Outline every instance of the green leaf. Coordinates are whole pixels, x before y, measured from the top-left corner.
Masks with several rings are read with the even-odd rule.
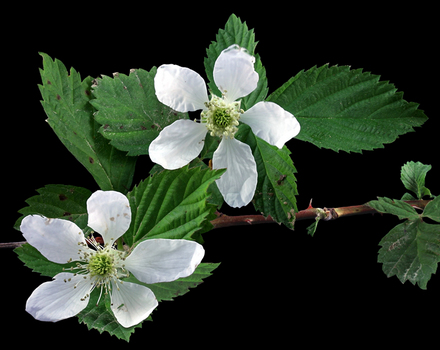
[[[179,113],[159,102],[155,94],[154,79],[157,70],[155,66],[149,72],[141,69],[131,69],[129,76],[118,73],[112,78],[105,76],[100,79],[96,79],[92,94],[97,98],[90,103],[99,111],[95,114],[96,121],[102,125],[100,132],[103,136],[111,141],[111,145],[123,151],[127,151],[129,156],[146,155],[150,144],[159,134],[162,129],[178,119],[188,119],[188,114]]]
[[[50,261],[46,258],[35,248],[27,243],[19,247],[14,250],[20,260],[29,268],[34,272],[40,273],[43,276],[53,277],[59,273],[63,272],[63,268],[68,269],[76,264],[75,262],[67,264],[60,264]]]
[[[368,205],[379,212],[391,214],[396,215],[402,220],[403,219],[416,220],[420,217],[416,210],[409,204],[401,200],[393,200],[389,198],[385,197],[378,197],[378,200],[368,202]]]
[[[89,190],[79,187],[64,185],[48,185],[37,190],[38,194],[26,200],[27,206],[18,211],[22,215],[15,223],[14,228],[20,230],[21,222],[25,216],[37,214],[50,218],[57,218],[73,221],[82,231],[86,230],[87,224],[87,215],[86,202],[92,193]],[[35,248],[27,243],[15,249],[15,251],[18,255],[19,259],[28,267],[44,276],[53,277],[58,273],[63,272],[63,268],[69,268],[76,263],[66,264],[59,264],[52,262],[47,259]]]
[[[423,215],[423,217],[427,217],[431,219],[440,223],[440,196],[437,196],[435,199],[428,203],[424,210]]]
[[[151,289],[159,302],[164,301],[172,301],[175,297],[183,295],[189,292],[190,288],[194,288],[203,283],[204,279],[212,275],[212,271],[218,267],[221,263],[201,263],[196,269],[192,275],[169,282],[150,284],[141,283],[132,276],[123,280],[128,282],[131,281],[145,286]]]
[[[306,228],[307,232],[307,234],[308,234],[313,237],[316,231],[318,224],[319,220],[318,216],[313,223]]]
[[[126,193],[131,186],[135,167],[136,158],[131,157],[109,145],[108,141],[98,133],[99,124],[96,123],[93,117],[94,110],[90,102],[93,97],[91,92],[92,78],[88,77],[81,81],[80,75],[72,68],[69,74],[61,61],[51,59],[48,55],[41,53],[44,69],[40,69],[41,76],[43,85],[38,85],[43,99],[42,104],[48,117],[47,121],[61,141],[76,158],[91,174],[102,190],[115,190]],[[66,160],[59,160],[59,164],[69,170],[70,165],[65,164]]]
[[[69,220],[73,222],[82,229],[85,229],[87,225],[87,216],[86,201],[91,195],[91,191],[81,187],[62,185],[47,185],[44,187],[37,190],[38,194],[24,201],[29,205],[19,210],[22,215],[16,222],[14,226],[15,229],[19,230],[22,219],[27,215],[36,214],[42,215],[49,218],[57,218]]]
[[[266,75],[265,69],[262,65],[259,55],[255,54],[255,48],[257,44],[255,40],[255,35],[253,29],[249,30],[246,22],[241,22],[240,18],[232,14],[228,20],[224,29],[220,29],[216,37],[216,41],[211,43],[207,51],[207,58],[205,58],[204,62],[206,73],[210,82],[208,85],[211,91],[218,96],[222,96],[214,81],[213,74],[213,70],[215,62],[221,52],[230,46],[236,44],[246,49],[250,54],[255,56],[255,61],[254,68],[259,75],[259,79],[257,87],[253,92],[241,99],[241,108],[247,110],[259,101],[263,101],[267,95],[268,91]]]
[[[426,195],[431,196],[430,190],[425,187],[425,179],[427,172],[431,169],[431,165],[425,165],[419,162],[413,162],[411,161],[402,166],[401,171],[401,180],[405,187],[407,189],[415,193],[416,197],[415,199],[422,199]]]
[[[240,140],[248,144],[251,148],[256,162],[258,174],[258,181],[255,194],[253,201],[255,208],[263,213],[266,217],[270,215],[277,223],[282,223],[292,230],[297,210],[295,194],[298,195],[295,176],[296,170],[290,157],[290,152],[285,145],[281,150],[271,145],[253,134],[250,128],[242,123],[236,136]]]
[[[397,91],[393,84],[379,81],[379,76],[364,72],[360,69],[352,70],[347,66],[332,66],[325,65],[318,68],[316,66],[306,71],[301,71],[268,97],[267,100],[278,104],[296,117],[301,125],[301,133],[295,138],[310,142],[317,146],[331,149],[335,151],[360,152],[377,148],[382,148],[385,143],[391,143],[400,135],[413,131],[413,127],[420,126],[428,119],[415,103],[409,103],[402,99],[403,93]]]
[[[98,330],[101,333],[106,332],[128,342],[135,329],[142,327],[142,322],[134,326],[126,328],[120,325],[114,315],[110,308],[110,297],[108,294],[104,294],[99,301],[100,293],[100,288],[95,288],[95,290],[91,293],[87,307],[80,312],[77,316],[80,323],[85,323],[89,330],[94,329]],[[145,320],[151,320],[151,316],[150,316]]]
[[[146,179],[133,189],[128,195],[132,212],[132,221],[129,229],[124,236],[124,241],[130,246],[141,240],[152,238],[187,239],[193,239],[202,243],[201,234],[211,228],[210,220],[215,219],[215,206],[206,202],[209,196],[207,188],[226,171],[224,169],[212,171],[208,169],[203,170],[199,167],[193,168],[184,167],[173,171],[165,170]]]
[[[379,251],[378,262],[383,263],[383,271],[389,277],[396,275],[402,283],[408,280],[415,285],[418,284],[420,288],[426,289],[427,283],[431,277],[436,271],[438,262],[440,261],[440,225],[434,225],[423,222],[420,220],[410,221],[408,220],[394,228],[381,240],[380,244],[382,247]]]
[[[137,325],[127,328],[122,327],[117,321],[111,309],[110,302],[110,297],[107,295],[103,295],[98,305],[96,305],[99,297],[99,290],[95,289],[90,296],[90,300],[88,306],[81,312],[77,315],[80,322],[86,324],[89,330],[96,329],[101,333],[106,332],[128,342],[135,329],[141,327],[144,321],[152,321],[151,314],[148,318]],[[196,269],[192,275],[174,281],[154,284],[149,284],[141,283],[132,276],[123,280],[126,282],[136,283],[145,286],[153,291],[158,301],[171,300],[176,297],[186,294],[190,288],[194,288],[203,283],[203,280],[211,275],[213,270],[219,266],[219,264],[207,263],[201,263]],[[160,310],[160,306],[157,308]]]

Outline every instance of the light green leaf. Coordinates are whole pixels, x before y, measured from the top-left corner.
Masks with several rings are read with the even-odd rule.
[[[186,167],[172,171],[164,170],[146,179],[133,189],[128,195],[132,212],[132,221],[129,229],[124,236],[124,241],[130,246],[141,240],[152,238],[187,239],[193,239],[202,243],[201,234],[211,228],[210,220],[215,219],[215,206],[206,202],[209,197],[207,190],[209,186],[224,173],[225,169],[212,171],[208,169],[203,170],[199,167],[189,169]]]
[[[423,222],[420,220],[410,221],[408,220],[392,229],[380,242],[381,248],[379,251],[378,262],[383,263],[383,271],[389,277],[396,275],[402,283],[408,280],[415,285],[418,284],[420,288],[426,289],[427,283],[431,277],[437,270],[437,265],[440,260],[440,225],[434,225]]]
[[[407,189],[411,191],[416,195],[416,199],[422,199],[426,195],[431,196],[430,190],[425,187],[425,179],[427,172],[431,169],[431,165],[425,165],[419,162],[411,162],[406,163],[401,169],[401,180],[405,187]]]
[[[306,228],[308,234],[313,237],[315,233],[319,222],[319,218],[317,217],[313,223]]]
[[[402,99],[403,93],[397,91],[393,84],[379,81],[379,76],[364,72],[360,69],[352,70],[347,66],[332,66],[325,65],[300,72],[268,97],[267,100],[274,102],[293,114],[298,120],[301,126],[301,132],[296,138],[310,142],[317,146],[331,149],[335,151],[360,152],[377,148],[382,148],[384,144],[393,142],[400,135],[413,131],[413,127],[420,126],[428,119],[415,103],[409,103]]]
[[[99,126],[94,120],[93,116],[94,110],[90,102],[93,97],[91,92],[92,78],[88,77],[81,81],[80,75],[72,68],[69,74],[61,61],[51,59],[48,55],[41,53],[44,69],[40,69],[42,83],[39,87],[43,99],[42,104],[48,117],[47,121],[61,141],[77,159],[91,174],[102,190],[115,190],[126,193],[131,186],[135,167],[136,158],[126,156],[126,154],[117,150],[109,144],[107,140],[97,133]],[[67,169],[72,168],[60,159],[59,164]]]
[[[427,217],[431,219],[440,223],[440,196],[437,196],[435,199],[428,203],[424,210],[423,215],[423,217]]]
[[[368,202],[368,205],[379,212],[391,214],[396,215],[402,220],[403,219],[415,220],[419,219],[419,215],[416,211],[411,205],[400,200],[393,200],[389,198],[385,197],[378,197],[378,200]]]
[[[284,225],[292,230],[297,210],[295,194],[298,195],[295,175],[296,170],[290,157],[290,152],[285,145],[281,150],[271,145],[253,134],[250,128],[242,123],[236,136],[240,140],[248,144],[251,148],[256,162],[258,174],[258,181],[255,194],[253,201],[255,208],[263,213],[266,217],[270,215],[276,222],[285,224]]]
[[[115,74],[113,78],[106,76],[96,80],[92,90],[96,99],[90,102],[98,111],[95,115],[96,121],[101,124],[100,133],[106,138],[111,140],[110,144],[122,151],[127,151],[129,156],[146,155],[150,144],[159,134],[162,129],[178,119],[188,119],[188,114],[179,113],[159,102],[155,94],[154,79],[157,70],[155,66],[149,72],[141,69],[133,69],[128,76],[120,73]]]
[[[259,75],[259,79],[257,87],[253,92],[241,99],[241,108],[247,110],[259,101],[263,101],[267,95],[268,91],[266,75],[265,69],[262,65],[259,55],[255,54],[255,48],[257,44],[255,40],[255,35],[253,29],[249,30],[246,22],[241,22],[240,18],[232,14],[228,20],[224,29],[220,29],[216,37],[216,41],[211,43],[207,51],[207,58],[205,58],[204,62],[206,73],[210,82],[208,85],[211,91],[220,98],[221,94],[215,83],[213,77],[213,70],[215,62],[218,57],[223,50],[234,44],[236,44],[246,49],[250,54],[255,56],[255,61],[254,68]]]

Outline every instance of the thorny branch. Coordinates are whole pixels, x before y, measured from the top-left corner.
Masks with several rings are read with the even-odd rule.
[[[295,221],[310,219],[314,219],[318,216],[322,216],[321,219],[325,221],[334,220],[342,217],[366,214],[370,214],[377,213],[377,211],[365,204],[363,205],[359,205],[335,208],[314,208],[310,205],[307,209],[299,211],[295,216]],[[226,227],[245,225],[252,225],[268,223],[276,223],[270,216],[266,217],[262,215],[252,215],[230,216],[219,213],[217,213],[218,217],[211,222],[215,229]],[[417,209],[424,209],[431,200],[417,200],[413,201],[404,201]],[[0,243],[0,248],[16,248],[27,242],[25,241],[18,242]]]
[[[295,221],[310,219],[315,219],[317,216],[322,215],[321,219],[325,221],[334,220],[342,217],[366,214],[378,213],[377,211],[367,205],[358,205],[354,206],[351,206],[335,208],[325,208],[323,209],[310,207],[295,214]],[[270,216],[266,217],[262,215],[254,215],[232,216],[218,214],[217,218],[211,221],[215,229],[225,227],[243,225],[250,225],[268,223],[276,223]],[[405,201],[415,208],[424,209],[431,200],[417,200],[413,201]]]

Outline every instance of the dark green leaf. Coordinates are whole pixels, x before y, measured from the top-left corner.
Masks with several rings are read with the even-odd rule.
[[[29,268],[34,272],[38,272],[43,276],[53,277],[59,273],[63,272],[63,268],[68,269],[76,264],[75,262],[67,264],[58,264],[50,261],[41,254],[37,249],[30,245],[26,243],[19,247],[14,250],[17,254],[19,259]]]
[[[83,311],[78,314],[78,318],[81,323],[85,323],[89,329],[96,329],[101,333],[106,332],[128,342],[130,337],[134,331],[142,326],[143,321],[137,325],[127,328],[122,327],[117,321],[111,309],[109,295],[103,295],[98,305],[96,305],[98,300],[100,291],[96,288],[90,296],[90,300],[88,305]],[[138,281],[132,276],[123,280],[126,282],[138,283],[152,290],[159,302],[166,300],[173,300],[173,298],[186,294],[190,288],[194,288],[203,282],[203,280],[211,275],[213,270],[219,266],[219,264],[205,263],[201,263],[196,269],[193,274],[187,277],[171,282],[152,284],[147,285]],[[144,321],[152,321],[151,315]],[[156,309],[160,310],[160,306]]]
[[[45,187],[37,190],[38,194],[26,200],[28,206],[18,211],[22,215],[17,221],[14,226],[15,229],[19,230],[22,219],[27,215],[36,214],[42,215],[49,218],[57,218],[69,220],[78,225],[81,229],[85,229],[87,225],[87,215],[86,202],[92,193],[85,188],[65,185],[46,185]]]
[[[169,282],[150,284],[141,283],[132,276],[124,280],[134,282],[145,286],[151,289],[159,302],[164,301],[172,301],[175,297],[183,295],[189,292],[190,288],[194,288],[201,284],[204,279],[212,275],[212,271],[218,267],[221,263],[201,263],[196,269],[192,275]]]
[[[91,92],[92,78],[88,77],[81,81],[80,75],[72,68],[69,74],[61,61],[52,59],[42,52],[44,69],[40,70],[43,85],[39,85],[40,91],[43,98],[42,104],[48,117],[47,121],[61,141],[76,158],[91,174],[102,190],[115,190],[126,193],[131,186],[135,167],[136,157],[127,157],[125,153],[117,150],[109,144],[107,140],[98,133],[99,124],[96,123],[93,117],[94,110],[90,102],[93,97]],[[68,168],[61,159],[59,165]]]
[[[359,152],[383,147],[384,143],[391,143],[400,135],[413,131],[413,127],[420,126],[428,119],[415,103],[409,103],[402,99],[403,93],[397,92],[393,84],[379,81],[379,76],[373,75],[360,69],[352,70],[347,66],[332,66],[325,65],[319,68],[314,67],[307,71],[302,71],[269,96],[266,100],[274,102],[293,114],[298,120],[301,126],[301,131],[297,138],[314,144],[319,147],[329,148],[335,151]]]
[[[265,69],[262,65],[259,55],[255,54],[255,48],[257,44],[255,40],[255,35],[253,29],[249,30],[246,22],[242,23],[240,19],[233,14],[232,14],[225,25],[225,29],[220,29],[216,37],[216,41],[211,43],[207,51],[207,57],[204,62],[206,73],[210,82],[208,85],[211,91],[218,96],[222,96],[214,81],[213,76],[213,70],[215,62],[221,52],[230,46],[236,44],[246,49],[250,54],[255,56],[255,63],[254,67],[259,76],[258,87],[250,94],[241,99],[241,108],[247,110],[259,101],[263,101],[267,95],[268,91],[266,75]]]
[[[381,240],[380,244],[382,247],[379,251],[378,261],[383,263],[383,271],[389,277],[396,275],[402,283],[408,280],[414,284],[418,284],[420,288],[426,289],[427,283],[431,277],[436,271],[438,262],[440,261],[440,225],[434,225],[423,222],[420,220],[410,221],[408,220],[394,228]]]
[[[255,194],[253,201],[255,208],[260,211],[266,216],[271,216],[276,222],[282,223],[292,230],[297,210],[296,201],[297,189],[295,176],[296,170],[290,157],[290,152],[286,146],[280,149],[255,136],[247,125],[242,124],[236,137],[247,144],[251,147],[256,162],[258,174],[258,181]]]
[[[164,170],[146,179],[133,189],[128,195],[132,212],[132,220],[130,228],[124,236],[124,241],[130,246],[141,240],[151,238],[192,239],[202,242],[201,234],[211,228],[209,221],[215,218],[215,206],[206,202],[209,196],[207,188],[224,173],[224,169],[212,171],[208,169],[203,170],[199,167],[189,169],[185,167],[174,171]]]
[[[435,199],[428,203],[424,210],[423,215],[423,217],[427,217],[431,219],[440,223],[440,196],[437,196]]]
[[[154,79],[157,70],[154,66],[150,72],[140,69],[132,69],[129,76],[118,73],[112,78],[105,76],[96,80],[92,90],[96,98],[90,102],[98,111],[95,115],[95,120],[103,126],[99,129],[103,136],[110,140],[112,145],[120,150],[127,151],[130,156],[146,155],[150,144],[159,134],[162,129],[178,119],[188,119],[188,114],[179,113],[159,102],[155,94]]]
[[[100,293],[100,288],[95,288],[95,290],[91,293],[87,307],[77,315],[79,322],[86,324],[89,330],[94,329],[98,330],[101,333],[106,332],[128,342],[130,337],[135,330],[135,328],[139,328],[142,326],[142,322],[134,326],[126,328],[120,325],[114,315],[110,308],[110,296],[103,293],[99,301]],[[150,316],[145,320],[151,320],[151,316]]]
[[[385,197],[378,197],[378,200],[371,201],[367,204],[374,209],[382,213],[386,213],[396,215],[401,219],[417,220],[419,218],[419,214],[416,211],[411,205],[400,200],[393,200],[389,198]]]
[[[425,186],[425,179],[427,172],[431,169],[431,165],[425,165],[419,162],[413,162],[411,161],[402,166],[401,173],[401,180],[404,184],[405,188],[411,191],[416,195],[416,199],[422,199],[426,195],[431,196],[431,192]]]

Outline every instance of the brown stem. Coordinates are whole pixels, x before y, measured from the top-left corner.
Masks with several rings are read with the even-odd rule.
[[[335,208],[326,208],[322,209],[318,208],[309,208],[298,212],[295,217],[295,221],[310,219],[314,219],[318,216],[321,216],[321,219],[325,221],[334,220],[342,217],[376,213],[377,211],[367,205],[357,205],[355,206],[351,206]],[[276,223],[270,216],[266,217],[262,215],[252,215],[230,216],[218,213],[218,217],[211,222],[215,229],[225,227],[245,225],[252,225],[268,223]],[[419,209],[424,209],[431,200],[417,200],[413,201],[404,201],[413,207]],[[0,243],[0,248],[15,248],[20,246],[27,241],[18,242]]]
[[[351,206],[335,208],[326,208],[322,209],[316,208],[309,208],[296,213],[295,221],[310,219],[314,219],[318,216],[322,216],[321,219],[325,221],[334,220],[342,217],[366,214],[376,213],[377,211],[367,205],[357,205],[355,206]],[[266,219],[263,215],[254,215],[230,216],[219,214],[219,216],[211,222],[215,228],[219,228],[242,225],[250,225],[268,223],[276,223],[269,215]],[[417,200],[415,201],[407,201],[405,202],[416,208],[423,209],[431,200]]]

